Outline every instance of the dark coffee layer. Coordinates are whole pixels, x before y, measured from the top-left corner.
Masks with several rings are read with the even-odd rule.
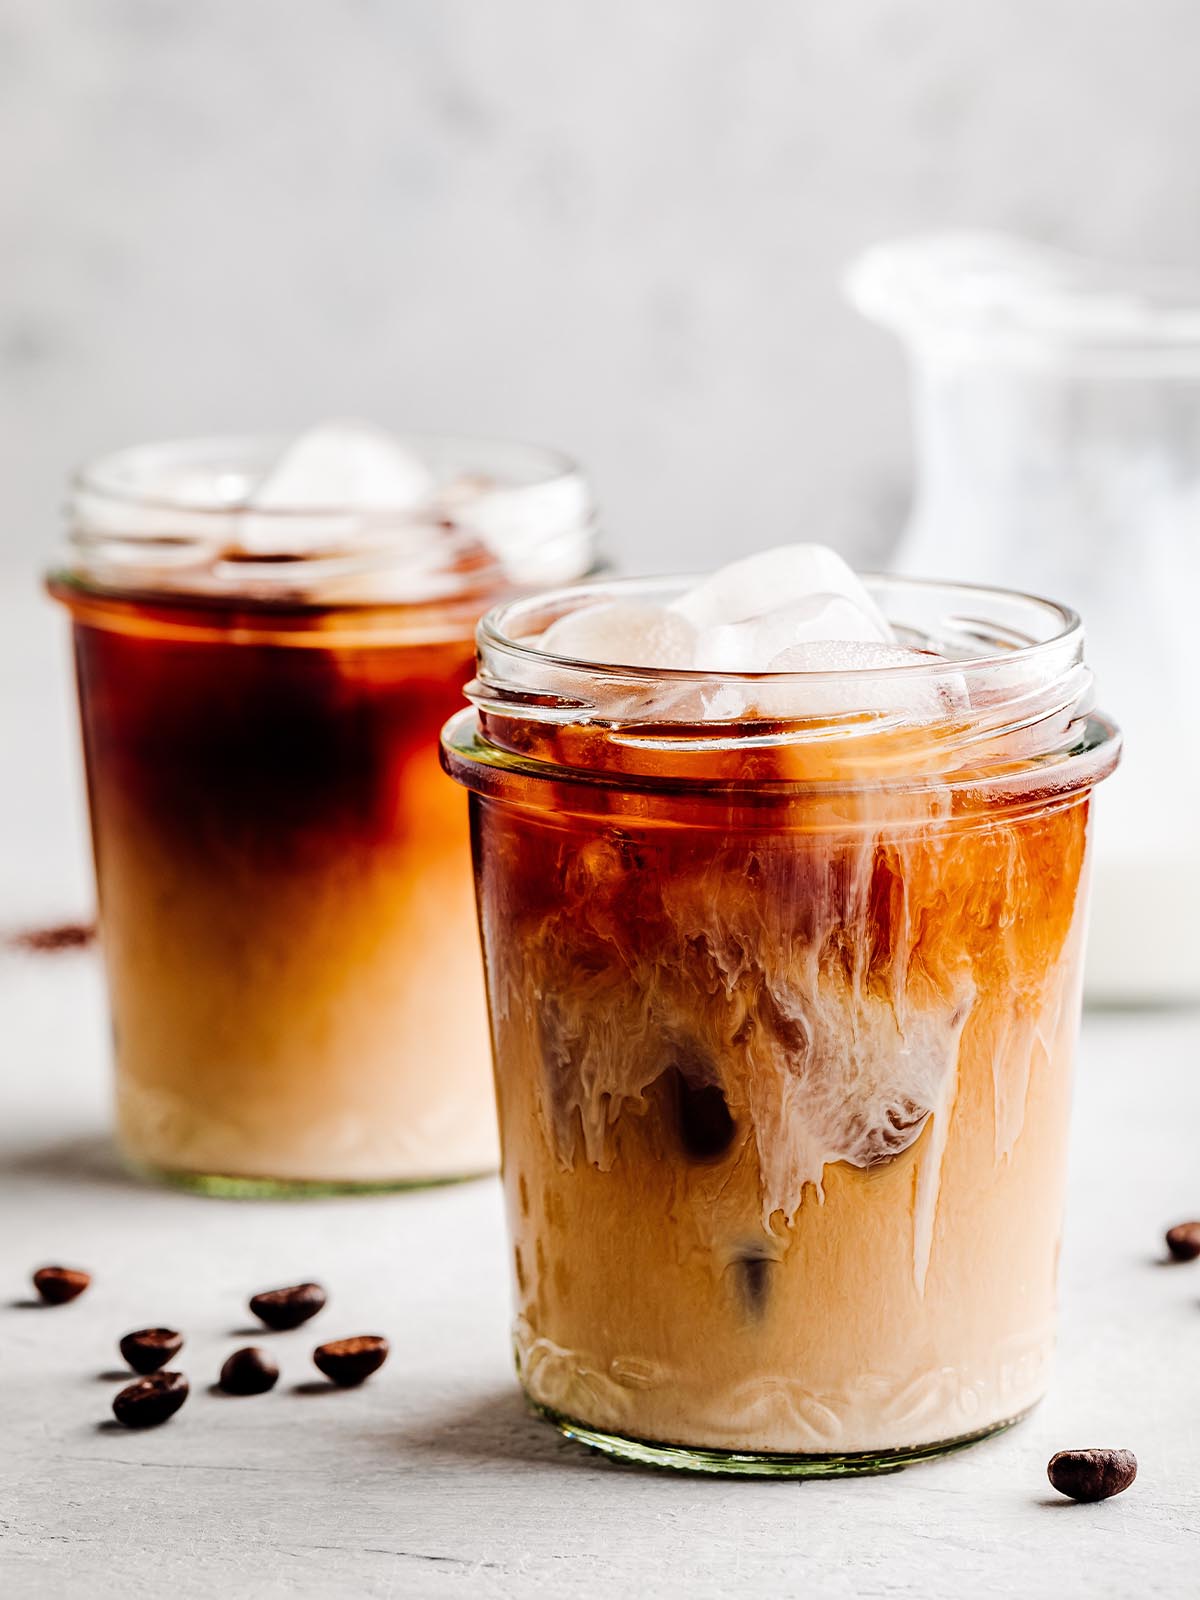
[[[260,853],[263,864],[349,836],[366,841],[388,838],[412,820],[404,815],[403,796],[413,763],[433,771],[438,730],[460,703],[471,660],[468,642],[434,646],[354,648],[191,642],[82,626],[76,629],[77,666],[84,736],[92,787],[114,788],[179,847],[202,852],[211,843],[222,854],[237,843]],[[444,802],[448,810],[462,805],[447,783]]]

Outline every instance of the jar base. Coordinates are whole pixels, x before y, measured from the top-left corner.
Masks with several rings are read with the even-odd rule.
[[[708,1476],[831,1478],[887,1474],[962,1450],[1017,1424],[1033,1410],[1032,1406],[981,1429],[946,1440],[897,1449],[837,1454],[800,1454],[714,1450],[651,1442],[590,1427],[529,1399],[532,1412],[558,1429],[564,1436],[621,1462]]]
[[[307,1180],[200,1173],[161,1167],[121,1154],[122,1163],[131,1174],[146,1182],[196,1194],[225,1199],[300,1200],[345,1196],[393,1193],[434,1188],[474,1181],[494,1174],[488,1169],[436,1176],[374,1180]]]

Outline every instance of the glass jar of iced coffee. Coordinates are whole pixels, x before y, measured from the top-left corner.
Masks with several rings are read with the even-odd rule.
[[[446,768],[470,790],[476,881],[490,1000],[516,1306],[515,1345],[520,1380],[535,1407],[568,1434],[616,1455],[685,1468],[761,1474],[879,1471],[958,1447],[1017,1420],[1043,1394],[1052,1347],[1071,1067],[1078,1020],[1091,788],[1116,765],[1118,733],[1094,712],[1079,620],[1064,607],[1014,593],[882,578],[859,581],[827,550],[797,546],[743,562],[707,581],[598,584],[502,606],[481,624],[473,704],[442,735]]]
[[[294,441],[223,439],[130,449],[89,466],[72,485],[69,548],[49,587],[71,612],[115,1055],[117,1128],[121,1150],[138,1169],[218,1193],[413,1185],[491,1170],[498,1154],[464,803],[438,769],[437,735],[471,672],[474,623],[502,595],[583,575],[593,563],[593,505],[575,465],[545,450],[464,438],[395,439],[361,425],[325,425]]]

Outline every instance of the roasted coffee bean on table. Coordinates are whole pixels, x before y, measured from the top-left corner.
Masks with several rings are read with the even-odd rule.
[[[63,1304],[75,1299],[87,1289],[91,1282],[91,1276],[88,1272],[59,1265],[47,1265],[36,1270],[32,1276],[33,1284],[43,1302],[52,1305]]]
[[[249,1301],[250,1311],[268,1327],[278,1332],[296,1328],[317,1314],[326,1305],[326,1293],[320,1285],[309,1282],[256,1294]]]
[[[256,1347],[246,1347],[235,1352],[223,1363],[218,1384],[225,1392],[235,1395],[253,1395],[263,1393],[273,1388],[279,1378],[279,1367],[265,1352]]]
[[[364,1335],[326,1343],[316,1348],[313,1353],[314,1363],[322,1373],[334,1383],[343,1387],[358,1386],[383,1365],[389,1353],[388,1341],[381,1336]]]
[[[118,1392],[111,1405],[118,1422],[129,1428],[146,1428],[159,1425],[174,1415],[188,1398],[189,1388],[187,1379],[180,1371],[166,1371],[142,1378]]]
[[[119,1349],[123,1358],[133,1370],[143,1375],[158,1371],[181,1350],[184,1342],[182,1335],[176,1330],[156,1327],[137,1330],[126,1334],[119,1342]]]
[[[1133,1483],[1137,1473],[1137,1462],[1134,1453],[1125,1449],[1091,1448],[1061,1451],[1051,1458],[1047,1470],[1049,1480],[1055,1489],[1071,1499],[1082,1502],[1094,1502],[1109,1498],[1124,1491]]]
[[[1165,1236],[1167,1247],[1172,1257],[1177,1261],[1190,1261],[1200,1257],[1200,1221],[1188,1221],[1174,1226],[1168,1230]]]

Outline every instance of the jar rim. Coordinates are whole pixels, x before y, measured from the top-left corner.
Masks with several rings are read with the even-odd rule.
[[[1093,715],[1093,679],[1083,659],[1083,624],[1071,607],[1017,590],[871,574],[862,580],[899,633],[935,640],[938,654],[925,663],[807,672],[728,672],[607,665],[544,652],[537,642],[551,621],[596,600],[656,598],[683,592],[691,579],[629,579],[587,584],[512,600],[486,614],[477,628],[477,672],[466,692],[473,709],[448,725],[443,737],[447,766],[473,788],[472,767],[502,768],[515,777],[659,788],[682,786],[719,794],[890,792],[1006,795],[1005,805],[1050,784],[1071,792],[1105,775],[1116,764],[1121,738],[1112,723]]]
[[[411,432],[391,436],[421,460],[433,485],[422,502],[405,506],[329,504],[257,506],[252,492],[293,439],[273,434],[213,435],[134,445],[102,455],[79,467],[68,482],[67,547],[54,576],[92,592],[192,599],[199,596],[289,607],[306,603],[375,606],[471,599],[479,611],[500,595],[528,586],[565,583],[593,569],[599,522],[590,483],[576,460],[555,448],[470,433]]]
[[[218,515],[242,515],[247,508],[244,496],[137,490],[128,475],[157,464],[165,471],[182,466],[217,468],[221,456],[227,457],[226,470],[249,474],[255,465],[266,467],[294,441],[295,435],[271,432],[183,436],[118,448],[90,458],[76,467],[67,479],[70,495],[93,495],[130,506]],[[583,476],[579,463],[564,451],[526,441],[465,432],[419,431],[397,432],[394,441],[424,458],[448,447],[481,457],[496,450],[523,454],[531,464],[540,464],[542,472],[519,487]],[[254,507],[255,517],[287,521],[321,517],[356,509],[334,501],[327,504]],[[409,513],[411,506],[356,508],[363,516],[394,516]]]
[[[1074,745],[1054,754],[993,770],[889,782],[813,781],[777,778],[714,778],[706,775],[659,777],[628,770],[613,771],[558,764],[536,754],[517,752],[498,744],[481,729],[479,715],[467,705],[448,720],[441,733],[441,763],[446,773],[473,793],[499,801],[554,810],[564,795],[573,795],[571,810],[617,819],[605,793],[627,799],[641,822],[672,821],[676,801],[684,797],[697,826],[704,811],[709,813],[708,826],[726,830],[760,827],[777,828],[780,809],[797,800],[836,808],[815,829],[853,830],[885,820],[893,830],[925,827],[932,817],[920,804],[935,792],[946,807],[936,818],[949,828],[968,828],[983,818],[1044,812],[1072,804],[1115,769],[1121,756],[1122,734],[1105,715],[1092,712],[1079,720]],[[855,818],[837,810],[839,802],[870,792],[882,805],[900,802],[897,815],[865,813]],[[814,831],[814,824],[801,814],[789,824],[797,831]],[[907,802],[918,802],[918,809],[906,816]]]
[[[644,683],[655,682],[754,684],[764,681],[844,681],[848,673],[904,679],[945,675],[948,659],[865,668],[800,671],[718,671],[692,668],[632,666],[546,652],[510,631],[512,622],[553,609],[563,600],[578,601],[577,610],[601,600],[628,599],[651,601],[699,583],[707,574],[696,574],[606,579],[513,598],[492,607],[481,619],[476,633],[481,659],[487,651],[546,663],[550,668],[583,671]],[[976,656],[952,658],[954,666],[983,667],[1011,663],[1015,658],[1034,664],[1043,656],[1083,642],[1083,621],[1070,606],[1025,591],[957,581],[946,582],[893,574],[867,572],[859,575],[869,590],[884,586],[914,593],[936,589],[948,597],[959,595],[965,601],[995,597],[1013,601],[1044,617],[1051,630],[1041,638]],[[961,621],[976,623],[981,619],[963,617]]]

